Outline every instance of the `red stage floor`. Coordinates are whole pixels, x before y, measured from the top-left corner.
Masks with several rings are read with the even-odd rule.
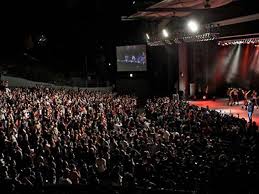
[[[209,109],[220,111],[223,113],[227,114],[231,114],[237,117],[244,118],[247,120],[248,120],[247,111],[244,109],[242,109],[243,102],[241,100],[239,104],[240,105],[230,106],[227,105],[228,99],[217,99],[214,101],[210,100],[194,101],[189,101],[189,103],[194,105],[202,107],[206,107],[209,106]],[[259,123],[259,108],[258,110],[255,106],[255,110],[253,116],[253,121],[255,121],[258,125]]]

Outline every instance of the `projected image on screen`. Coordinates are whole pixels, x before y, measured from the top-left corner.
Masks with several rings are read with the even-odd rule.
[[[146,45],[134,45],[132,46],[120,46],[116,48],[117,60],[117,71],[145,71],[147,70],[146,59]]]

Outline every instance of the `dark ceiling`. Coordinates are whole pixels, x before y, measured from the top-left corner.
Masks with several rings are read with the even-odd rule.
[[[27,52],[42,63],[51,65],[58,64],[57,67],[65,67],[70,68],[72,63],[80,65],[84,62],[85,56],[89,56],[91,65],[95,63],[95,56],[100,54],[105,55],[107,59],[113,54],[115,46],[119,44],[127,44],[133,42],[144,41],[144,33],[152,29],[153,24],[157,25],[163,18],[156,21],[139,20],[121,21],[122,16],[129,16],[152,5],[161,1],[157,0],[97,0],[93,1],[81,0],[40,0],[18,1],[9,0],[0,2],[0,6],[4,12],[1,12],[0,61],[1,62],[18,58],[26,52]],[[240,0],[227,5],[222,8],[210,9],[206,11],[193,11],[192,15],[200,18],[205,21],[215,21],[235,16],[258,12],[259,6],[257,0]],[[47,38],[47,42],[43,44],[38,44],[39,38],[42,34]],[[181,23],[182,19],[178,20],[173,17],[172,22],[177,21]],[[30,50],[26,49],[26,45],[31,45]]]
[[[105,0],[97,0],[93,1],[81,0],[39,0],[17,1],[9,0],[0,2],[1,11],[0,63],[28,63],[32,58],[36,62],[54,67],[70,70],[71,64],[75,68],[85,62],[85,56],[88,56],[89,62],[89,66],[94,65],[96,56],[101,54],[107,56],[112,55],[111,51],[118,42],[123,39],[124,33],[128,31],[128,28],[124,28],[125,23],[121,21],[121,16],[129,16],[138,10],[147,7],[159,1],[157,0],[115,0],[111,1]],[[43,34],[47,41],[39,44],[39,39]],[[134,37],[134,32],[137,28],[133,25],[131,30]],[[24,62],[24,55],[28,56]],[[125,26],[131,26],[131,24]]]
[[[39,0],[19,1],[15,2],[11,0],[6,2],[2,1],[0,3],[0,7],[7,12],[2,13],[2,26],[1,30],[4,35],[1,40],[2,43],[6,41],[5,47],[9,45],[10,42],[16,42],[15,38],[19,39],[19,37],[24,35],[21,33],[29,33],[36,36],[37,34],[42,33],[48,34],[49,37],[54,37],[57,42],[71,39],[71,41],[76,41],[77,38],[82,38],[88,41],[103,40],[109,39],[113,40],[118,31],[117,26],[120,24],[121,16],[128,16],[136,11],[139,7],[143,8],[159,1],[155,0],[152,1],[136,0],[134,4],[132,0],[112,0],[114,1],[102,0],[89,1],[83,0]]]

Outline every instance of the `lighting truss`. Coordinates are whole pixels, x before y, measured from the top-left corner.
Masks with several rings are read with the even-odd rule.
[[[259,37],[255,38],[251,38],[237,39],[228,40],[218,41],[218,45],[223,46],[233,45],[246,44],[255,44],[259,43]]]
[[[218,38],[219,37],[219,33],[206,33],[197,35],[186,36],[182,38],[184,42],[201,42],[214,40]]]
[[[181,35],[180,33],[173,35],[173,38],[167,39],[159,39],[146,41],[149,46],[157,46],[168,45],[177,44],[193,42],[202,42],[214,40],[218,38],[219,37],[219,33],[206,33],[195,35]]]

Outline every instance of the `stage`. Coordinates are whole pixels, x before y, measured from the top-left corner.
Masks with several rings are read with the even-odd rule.
[[[216,99],[215,101],[211,100],[205,100],[189,101],[190,104],[195,105],[201,107],[208,107],[213,110],[220,111],[223,113],[227,114],[231,114],[236,117],[243,118],[245,118],[248,122],[248,117],[247,112],[246,110],[242,108],[243,104],[243,101],[241,101],[240,100],[239,105],[229,106],[227,105],[228,101],[228,99],[226,98],[224,99]],[[258,110],[255,106],[253,117],[253,121],[255,121],[258,125],[259,123],[259,108]]]

